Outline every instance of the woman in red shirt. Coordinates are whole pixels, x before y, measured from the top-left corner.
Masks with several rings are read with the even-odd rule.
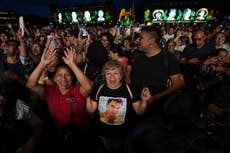
[[[45,50],[38,65],[27,80],[26,86],[34,92],[38,94],[38,96],[46,102],[48,106],[51,117],[58,131],[60,131],[67,125],[73,125],[74,128],[71,128],[76,135],[71,135],[71,140],[69,141],[66,139],[69,135],[64,134],[64,142],[58,146],[56,143],[55,147],[58,147],[57,151],[62,151],[59,147],[65,144],[72,144],[67,147],[64,147],[64,151],[71,150],[71,146],[75,148],[76,146],[83,147],[86,142],[90,143],[86,141],[89,137],[86,135],[89,135],[90,123],[89,117],[85,108],[86,99],[89,95],[91,91],[93,86],[89,79],[84,74],[76,64],[74,61],[75,53],[74,49],[70,48],[65,50],[62,58],[63,62],[62,62],[56,66],[54,78],[55,85],[39,85],[38,81],[43,71],[46,67],[49,64],[57,57],[56,50]],[[75,77],[78,83],[74,84],[74,81]]]

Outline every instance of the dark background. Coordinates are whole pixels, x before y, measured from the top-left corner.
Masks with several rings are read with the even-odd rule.
[[[43,17],[50,17],[51,15],[50,6],[54,6],[58,8],[63,7],[68,7],[80,5],[87,5],[110,2],[113,3],[117,10],[119,10],[122,8],[130,8],[132,5],[132,1],[134,1],[135,5],[136,13],[139,14],[138,12],[147,7],[162,8],[166,9],[172,7],[182,8],[187,7],[191,7],[195,8],[202,7],[206,7],[209,9],[216,9],[220,10],[222,14],[230,14],[229,11],[229,5],[230,3],[226,0],[172,0],[0,0],[0,10],[11,11],[13,11],[19,14],[26,15],[37,15]]]

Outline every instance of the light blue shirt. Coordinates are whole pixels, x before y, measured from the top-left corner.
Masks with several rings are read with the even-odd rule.
[[[230,45],[226,44],[224,44],[223,47],[225,49],[228,51],[227,57],[230,58]]]

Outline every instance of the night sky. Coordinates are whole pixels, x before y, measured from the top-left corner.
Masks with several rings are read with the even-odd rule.
[[[36,15],[44,17],[50,17],[51,12],[50,11],[49,5],[52,4],[56,4],[58,8],[59,7],[68,7],[76,5],[83,5],[99,3],[103,3],[107,1],[114,1],[115,6],[118,10],[122,8],[131,8],[132,0],[0,0],[0,10],[11,11],[13,11],[19,14],[32,15]],[[209,2],[213,4],[212,6],[214,7],[217,5],[223,4],[221,5],[225,7],[230,5],[229,4],[229,0],[204,0],[200,1],[196,0],[168,0],[134,0],[135,2],[135,7],[138,8],[142,8],[144,3],[144,5],[148,5],[148,3],[155,2],[160,2],[165,1],[168,5],[165,6],[171,6],[171,4],[170,4],[172,1],[176,3],[183,3],[183,1],[188,3],[190,2],[195,4],[196,3],[205,2],[203,1]]]
[[[44,17],[50,17],[50,12],[49,5],[51,4],[55,4],[59,7],[66,7],[74,5],[85,5],[95,3],[101,3],[105,2],[106,0],[0,0],[0,10],[11,11],[13,11],[19,14],[32,15],[36,15]],[[130,8],[132,0],[114,0],[114,3],[117,8],[122,7],[128,7]],[[139,2],[140,4],[141,0],[138,0]],[[107,1],[111,1],[112,0],[108,0]]]

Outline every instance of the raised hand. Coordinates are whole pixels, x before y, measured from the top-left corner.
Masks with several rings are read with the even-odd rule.
[[[151,96],[151,94],[149,90],[149,89],[150,88],[144,87],[141,93],[141,99],[144,101],[146,101],[150,100]]]
[[[13,29],[11,28],[13,27],[11,23],[7,23],[6,25],[9,29]]]
[[[62,57],[62,58],[67,65],[68,65],[72,63],[74,63],[74,59],[76,55],[75,49],[71,47],[72,48],[67,48],[64,53],[66,55]]]
[[[56,50],[54,49],[45,49],[43,53],[41,58],[41,62],[45,64],[46,65],[50,64],[51,62],[55,60],[56,57],[57,59],[56,54]]]

